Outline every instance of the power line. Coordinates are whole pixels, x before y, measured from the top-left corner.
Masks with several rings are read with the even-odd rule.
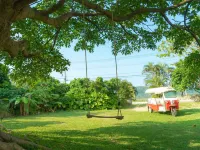
[[[89,77],[105,77],[109,76],[112,77],[113,76],[114,78],[115,74],[93,74]],[[129,76],[134,74],[135,75],[140,75],[140,73],[138,72],[133,72],[129,73],[119,73],[121,77],[122,76]],[[82,76],[77,77],[73,76],[69,76],[67,77],[75,78],[79,78],[86,77],[84,76],[80,77]],[[60,77],[56,76],[58,77],[54,76],[55,78],[64,79],[66,78],[64,77],[62,77],[58,76]]]
[[[141,58],[141,56],[155,56],[154,53],[148,53],[150,54],[137,55],[131,56],[117,57],[117,60],[120,60],[134,58]],[[87,62],[89,63],[98,62],[101,61],[99,62],[106,61],[112,61],[113,60],[114,62],[114,57],[110,58],[107,58],[103,59],[91,60]],[[71,63],[73,64],[78,63],[84,63],[84,61],[72,61]]]
[[[101,66],[89,67],[88,70],[92,70],[90,69],[94,70],[99,69],[109,68],[113,68],[116,66],[112,65],[114,66]],[[120,68],[121,67],[134,66],[132,67],[139,65],[144,65],[148,63],[138,63],[136,64],[132,64],[120,65],[120,63],[118,67]],[[164,62],[165,63],[167,62],[165,61],[170,61],[175,60],[177,59],[167,58],[169,59],[165,59]],[[73,68],[73,70],[83,70],[86,68]]]
[[[117,76],[121,78],[134,77],[145,77],[145,75],[139,74],[131,74],[131,75]],[[91,76],[88,78],[92,79],[96,79],[97,77],[108,78],[115,78],[115,76]],[[77,78],[86,78],[84,76],[78,76],[80,77],[75,77],[72,79]],[[66,79],[64,78],[56,78],[59,79]],[[67,81],[69,81],[68,79]]]

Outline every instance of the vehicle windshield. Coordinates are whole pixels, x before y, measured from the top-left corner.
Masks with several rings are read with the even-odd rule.
[[[177,96],[177,95],[176,91],[169,91],[164,93],[166,99],[167,98],[176,98]]]

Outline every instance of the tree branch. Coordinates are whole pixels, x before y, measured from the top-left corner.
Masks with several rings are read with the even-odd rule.
[[[62,24],[66,21],[68,21],[71,17],[75,17],[92,16],[99,16],[103,14],[97,13],[86,13],[82,14],[84,13],[72,12],[68,12],[64,14],[62,14],[62,15],[55,18],[52,18],[47,15],[43,15],[41,12],[30,7],[28,7],[24,8],[22,12],[16,17],[16,21],[17,20],[28,18],[33,19],[44,22],[45,23],[51,25],[55,27],[59,27],[63,25]]]
[[[121,23],[120,25],[122,29],[123,29],[125,33],[132,37],[133,39],[137,39],[137,36],[133,34],[132,34],[126,30],[126,29]]]
[[[53,14],[51,13],[55,12],[59,9],[64,6],[65,0],[59,0],[58,3],[52,6],[48,9],[47,10],[43,10],[39,11],[41,14],[46,15]]]
[[[190,5],[192,1],[188,3],[185,10],[184,17],[184,26],[187,27],[186,22],[186,18],[189,6]]]
[[[36,0],[16,0],[18,1],[14,2],[14,8],[19,10],[20,9],[21,9],[26,6],[32,3],[38,1]]]
[[[179,29],[184,30],[190,33],[192,37],[196,40],[197,43],[200,47],[200,40],[198,36],[191,30],[187,27],[179,25],[173,24],[166,15],[167,14],[161,13],[162,16],[168,24],[172,27],[179,28]]]
[[[99,32],[102,31],[104,31],[104,29],[102,29],[97,25],[98,24],[88,18],[87,17],[83,18],[97,28]]]
[[[47,14],[51,13],[55,11],[60,8],[64,4],[64,0],[60,0],[57,4],[53,5],[52,7],[47,10],[41,11],[36,10],[28,6],[25,8],[23,10],[20,14],[16,19],[22,19],[29,18],[41,21],[45,23],[53,26],[58,27],[62,25],[62,23],[66,21],[72,17],[77,17],[77,16],[81,17],[86,16],[98,16],[102,15],[106,16],[111,19],[112,19],[112,16],[113,12],[106,10],[103,9],[103,8],[96,4],[94,4],[86,0],[84,0],[84,2],[83,4],[83,0],[73,0],[90,9],[96,10],[95,11],[98,13],[84,13],[72,12],[68,12],[58,17],[54,18],[49,17]],[[193,0],[185,0],[175,5],[165,8],[143,8],[137,9],[131,12],[131,13],[124,16],[113,16],[113,21],[119,22],[129,20],[134,17],[134,16],[139,15],[146,13],[154,13],[158,12],[163,13],[169,10],[172,10],[185,4],[192,1]]]
[[[173,27],[177,27],[182,29],[184,29],[179,26],[173,24],[166,15],[165,13],[160,13],[161,15],[169,25]]]
[[[140,8],[133,11],[125,16],[113,16],[113,21],[119,22],[129,20],[137,15],[139,15],[147,13],[155,13],[159,12],[161,13],[178,8],[179,7],[188,3],[189,2],[194,1],[192,0],[183,0],[183,1],[175,5],[165,8]],[[75,1],[82,5],[83,5],[89,9],[96,10],[94,11],[99,12],[103,14],[109,18],[111,19],[112,18],[112,14],[113,12],[106,10],[101,7],[97,4],[94,4],[90,2],[87,0],[73,0]]]
[[[53,49],[55,45],[59,34],[61,29],[61,27],[59,27],[56,32],[54,38],[52,48]]]

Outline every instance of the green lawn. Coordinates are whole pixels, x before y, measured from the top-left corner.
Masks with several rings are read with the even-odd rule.
[[[174,150],[178,149],[182,150],[195,149],[200,149],[200,108],[200,103],[183,103],[179,112],[179,116],[173,117],[168,114],[141,112],[137,112],[130,108],[122,110],[125,120],[107,119],[87,119],[85,116],[86,112],[80,111],[60,112],[40,115],[27,117],[20,117],[3,120],[3,125],[9,129],[12,129],[14,134],[22,137],[26,136],[33,141],[51,148],[54,150],[77,149],[81,150],[84,149],[100,150],[105,149],[112,150],[116,149],[125,150],[139,149],[146,150],[153,149]],[[96,111],[97,114],[101,114],[115,115],[117,111]]]

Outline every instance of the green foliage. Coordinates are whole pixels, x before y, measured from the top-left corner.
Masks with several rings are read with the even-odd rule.
[[[0,99],[7,99],[7,100],[11,99],[15,97],[22,96],[24,93],[25,95],[26,90],[22,88],[17,88],[13,86],[9,88],[0,88]]]
[[[25,89],[21,88],[17,88],[17,87],[11,85],[11,82],[8,76],[9,72],[9,68],[2,64],[0,64],[0,99],[7,100],[9,100],[15,97],[21,96],[25,93]]]
[[[54,48],[53,45],[54,35],[57,29],[53,28],[53,27],[30,19],[26,19],[15,23],[13,25],[12,35],[17,39],[20,40],[25,40],[30,41],[29,46],[30,51],[31,49],[31,53],[36,53],[36,56],[32,58],[27,58],[25,59],[21,56],[15,57],[17,58],[12,59],[8,57],[4,57],[5,59],[5,63],[13,66],[14,68],[11,74],[11,78],[17,82],[21,83],[26,82],[32,83],[34,80],[43,79],[49,78],[51,72],[53,71],[60,72],[60,73],[65,70],[68,70],[68,67],[70,64],[69,60],[65,59],[62,55],[58,49],[62,46],[60,45],[65,46],[59,42],[61,34],[59,38]],[[19,32],[21,36],[19,37],[16,36]]]
[[[69,104],[69,108],[74,109],[87,109],[85,110],[92,109],[103,109],[107,108],[110,109],[115,107],[114,104],[116,103],[115,99],[111,99],[114,97],[109,97],[107,94],[107,90],[102,78],[97,78],[94,82],[87,79],[76,79],[74,80],[69,84],[70,88],[69,92],[66,93],[66,95],[68,99]]]
[[[89,109],[93,110],[102,109],[115,109],[118,105],[118,101],[120,101],[122,106],[126,105],[128,100],[135,100],[136,88],[132,86],[132,84],[125,80],[115,79],[115,78],[105,81],[100,76],[94,81],[90,80],[86,78],[81,78],[72,80],[69,84],[63,84],[56,80],[52,78],[45,81],[40,80],[33,83],[32,86],[25,86],[24,88],[19,88],[14,87],[11,89],[0,89],[0,98],[3,98],[9,100],[10,106],[10,111],[14,114],[19,114],[19,109],[21,115],[34,114],[40,112],[53,112],[57,110],[76,109],[89,110]],[[26,90],[24,89],[26,87]]]
[[[27,51],[34,56],[25,58],[20,52],[16,58],[10,58],[10,56],[2,50],[0,52],[0,58],[4,63],[13,67],[12,78],[21,83],[29,81],[33,81],[40,78],[48,78],[50,73],[53,71],[61,72],[68,69],[70,62],[65,58],[63,56],[59,50],[62,47],[71,47],[72,43],[75,43],[74,51],[78,51],[86,48],[90,52],[94,51],[95,47],[110,41],[112,44],[112,51],[126,55],[130,54],[134,51],[139,51],[142,49],[156,49],[156,44],[164,38],[173,41],[173,48],[177,51],[184,51],[184,46],[191,44],[194,40],[193,33],[199,39],[200,28],[199,27],[200,22],[199,11],[200,9],[198,0],[192,1],[179,6],[180,0],[178,0],[171,2],[172,0],[148,2],[150,1],[128,0],[119,1],[111,0],[107,1],[103,0],[95,0],[89,1],[92,5],[83,6],[83,3],[69,1],[65,1],[64,6],[59,8],[48,15],[44,16],[38,12],[33,15],[28,16],[22,19],[21,16],[16,17],[19,18],[10,24],[12,24],[10,31],[12,39],[19,41],[27,41]],[[48,1],[39,1],[34,5],[32,5],[33,10],[32,11],[48,9],[58,1],[53,0]],[[59,27],[54,27],[48,24],[48,20],[53,20],[59,24]],[[174,25],[172,26],[163,18],[162,13],[167,15],[169,19]],[[73,12],[69,20],[61,20],[67,18],[69,12]],[[83,19],[83,13],[90,14],[90,16],[86,16]],[[102,12],[98,10],[99,7],[106,10]],[[91,8],[89,7],[94,5],[100,6]],[[170,19],[172,19],[178,18],[176,21]],[[144,10],[152,10],[148,12]],[[96,13],[100,15],[93,15]],[[169,7],[170,9],[164,10]],[[186,7],[188,7],[187,12]]]
[[[200,71],[199,67],[200,65],[200,55],[197,51],[196,53],[192,53],[188,55],[185,59],[180,61],[177,63],[176,64],[176,68],[172,74],[172,83],[175,88],[180,91],[184,91],[189,88],[197,90],[200,90],[200,75],[199,77]]]
[[[167,41],[162,43],[160,46],[159,50],[165,53],[161,54],[161,57],[165,57],[173,55],[176,55],[181,56],[185,59],[181,60],[175,64],[176,68],[173,72],[172,75],[172,84],[175,89],[179,91],[183,92],[187,89],[193,89],[197,91],[199,91],[200,87],[200,75],[199,77],[200,69],[199,70],[200,62],[200,58],[199,60],[200,55],[199,53],[200,49],[199,45],[195,42],[193,40],[192,44],[189,39],[189,43],[188,41],[187,45],[181,45],[183,46],[179,49],[175,49],[174,46],[174,41],[172,40],[167,40]]]
[[[143,74],[145,74],[146,75],[145,80],[145,84],[150,88],[156,87],[165,86],[171,85],[171,73],[173,72],[174,68],[170,67],[166,64],[156,64],[154,65],[153,63],[149,63],[149,64],[144,66],[143,70]]]
[[[69,93],[68,91],[66,95],[69,103],[69,108],[74,109],[113,109],[117,107],[118,100],[118,96],[121,103],[123,105],[127,104],[127,100],[131,99],[131,100],[135,99],[135,89],[132,85],[132,84],[124,80],[123,81],[114,79],[114,78],[107,81],[103,81],[103,78],[99,77],[94,81],[91,81],[87,79],[77,79],[73,80],[69,85],[70,87]],[[117,96],[117,92],[118,90],[118,94]]]
[[[11,84],[10,80],[8,76],[9,72],[9,68],[6,66],[0,63],[0,88],[8,88],[12,85]]]
[[[200,50],[198,50],[200,47],[194,42],[193,41],[190,45],[190,43],[184,47],[181,48],[181,50],[177,49],[175,49],[173,45],[174,45],[174,41],[167,39],[169,40],[163,41],[162,42],[160,45],[159,44],[158,51],[162,53],[163,54],[159,54],[159,57],[166,57],[173,56],[177,56],[181,57],[181,56],[185,57],[189,54],[191,53],[195,53],[195,52]]]
[[[58,109],[65,109],[66,107],[66,100],[64,96],[65,94],[68,90],[68,86],[65,84],[60,84],[59,81],[58,81],[54,79],[51,79],[45,82],[39,82],[31,89],[30,94],[30,99],[35,101],[37,104],[37,111],[55,111]]]

